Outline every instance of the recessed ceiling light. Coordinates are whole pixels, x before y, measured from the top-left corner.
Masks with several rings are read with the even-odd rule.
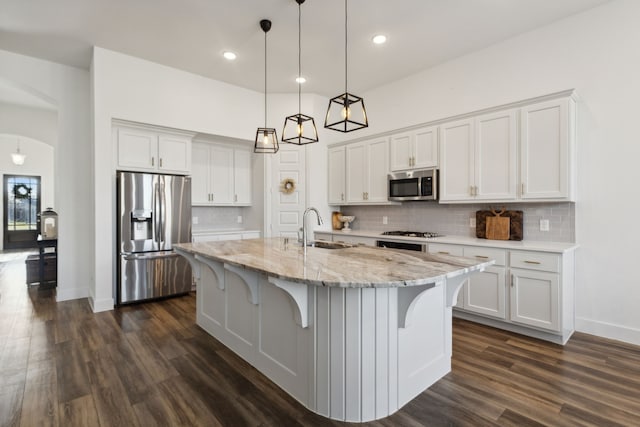
[[[223,54],[224,58],[231,61],[236,59],[237,57],[237,55],[233,52],[229,51],[225,51]]]
[[[372,39],[373,43],[378,44],[383,44],[387,41],[387,37],[385,35],[381,35],[375,35]]]
[[[301,76],[295,79],[297,83],[302,84],[306,82],[306,78]]]

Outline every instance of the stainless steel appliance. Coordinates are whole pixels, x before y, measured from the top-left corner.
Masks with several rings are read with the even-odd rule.
[[[192,284],[191,268],[186,259],[172,251],[173,243],[191,242],[191,177],[128,172],[117,172],[117,200],[118,272],[117,305],[190,292]]]
[[[437,200],[438,196],[438,169],[423,169],[417,170],[400,172],[396,172],[388,174],[388,200],[395,201]]]
[[[377,239],[376,244],[377,247],[382,247],[408,250],[426,252],[426,244],[418,242],[408,241],[378,240]],[[440,234],[433,232],[398,231],[386,231],[381,234],[385,236],[400,236],[407,237],[427,238],[443,237]]]

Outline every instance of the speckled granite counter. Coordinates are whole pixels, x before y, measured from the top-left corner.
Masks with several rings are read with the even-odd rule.
[[[484,269],[494,262],[479,262],[473,259],[442,255],[359,246],[339,249],[332,249],[309,247],[305,259],[302,249],[294,240],[285,245],[283,238],[270,238],[239,241],[209,242],[173,245],[180,250],[198,255],[286,280],[322,286],[343,287],[393,287],[422,285],[435,282]]]

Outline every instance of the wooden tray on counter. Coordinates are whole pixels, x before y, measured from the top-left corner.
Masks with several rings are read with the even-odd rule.
[[[523,240],[523,211],[517,210],[508,210],[501,214],[501,217],[510,219],[510,227],[509,240],[519,241]],[[487,217],[491,217],[495,215],[489,210],[482,210],[480,211],[476,211],[476,237],[486,239],[486,231]]]

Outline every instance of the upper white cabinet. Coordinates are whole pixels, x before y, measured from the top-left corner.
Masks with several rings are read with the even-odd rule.
[[[447,123],[441,125],[441,144],[440,201],[492,200],[516,200],[517,134],[517,110],[513,109],[478,116],[473,118]]]
[[[345,151],[346,157],[346,202],[361,204],[365,203],[378,204],[388,202],[387,187],[387,176],[389,169],[388,157],[389,151],[389,140],[385,137],[346,145]]]
[[[251,151],[247,148],[235,148],[230,146],[196,142],[193,146],[194,159],[192,179],[192,204],[199,206],[245,206],[251,204]]]
[[[346,151],[344,146],[340,146],[338,147],[330,148],[328,151],[328,201],[330,205],[340,205],[346,202],[345,174],[346,172]]]
[[[434,167],[438,166],[438,126],[430,126],[403,133],[392,135],[390,139],[390,169],[393,171]]]
[[[118,126],[115,127],[117,152],[117,168],[121,170],[156,172],[178,174],[191,174],[191,134],[158,130],[152,127]]]
[[[575,101],[569,97],[526,106],[521,109],[520,144],[521,157],[520,166],[520,198],[527,200],[551,199],[566,200],[575,200],[572,178],[574,173],[574,131]]]

